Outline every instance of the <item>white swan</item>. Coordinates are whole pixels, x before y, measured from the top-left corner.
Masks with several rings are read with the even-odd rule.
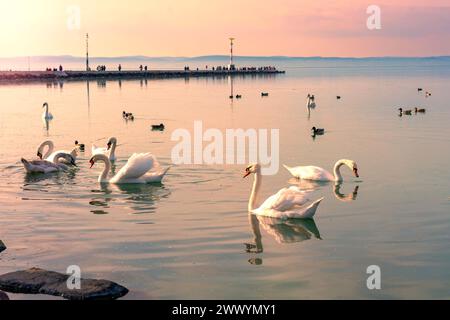
[[[334,167],[333,174],[322,168],[315,166],[304,166],[290,167],[283,165],[293,176],[300,179],[322,181],[332,181],[339,182],[344,181],[340,172],[341,165],[347,165],[354,173],[355,177],[359,177],[357,165],[355,161],[346,159],[341,159],[336,162]]]
[[[312,95],[308,94],[307,97],[307,103],[306,105],[308,110],[312,108],[316,108],[315,99],[314,95]]]
[[[93,144],[91,149],[92,153],[92,155],[101,154],[108,155],[109,153],[109,160],[111,161],[115,161],[116,157],[115,152],[117,144],[117,140],[115,137],[111,137],[108,141],[107,143],[107,147],[97,147],[97,146]]]
[[[52,120],[53,118],[53,116],[50,112],[49,114],[49,109],[47,101],[46,103],[45,101],[42,107],[45,108],[44,113],[43,111],[42,118],[45,120]]]
[[[42,159],[46,160],[50,162],[54,162],[55,158],[56,155],[60,153],[67,153],[71,155],[75,161],[78,155],[78,149],[77,147],[70,151],[63,150],[53,151],[54,149],[54,143],[50,140],[44,140],[39,146],[37,151],[37,155],[42,161]],[[60,161],[66,164],[70,164],[71,163],[64,158]],[[47,149],[45,153],[43,153],[45,147],[47,147]]]
[[[69,154],[60,152],[54,157],[54,161],[52,162],[45,160],[33,160],[29,161],[23,158],[22,157],[21,161],[27,173],[47,173],[64,170],[68,170],[68,166],[60,162],[60,159],[63,159],[74,166],[75,164],[73,157]]]
[[[306,197],[306,193],[302,191],[297,187],[293,186],[281,189],[275,194],[266,199],[260,207],[255,208],[255,203],[261,184],[262,177],[259,163],[248,166],[245,170],[244,178],[254,172],[255,176],[252,190],[248,204],[248,211],[257,215],[267,216],[271,217],[284,219],[289,218],[311,218],[314,216],[318,206],[323,199],[323,197],[315,201],[308,206],[305,204],[310,201]]]
[[[105,163],[105,168],[98,178],[98,182],[103,183],[123,184],[130,183],[134,184],[137,183],[144,183],[161,182],[164,176],[170,168],[162,169],[154,156],[149,153],[134,153],[128,160],[124,167],[122,167],[116,175],[109,179],[107,177],[109,171],[111,167],[111,163],[108,157],[103,154],[97,154],[91,157],[89,161],[92,167],[97,161],[101,161]]]

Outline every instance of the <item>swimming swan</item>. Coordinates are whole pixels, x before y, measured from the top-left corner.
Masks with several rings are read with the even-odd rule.
[[[341,166],[345,165],[349,167],[354,173],[355,177],[359,177],[357,165],[355,161],[346,159],[341,159],[336,162],[334,167],[333,174],[322,168],[315,166],[304,166],[290,167],[283,165],[293,176],[300,179],[322,181],[331,181],[340,182],[344,180],[340,172]]]
[[[311,218],[314,216],[318,206],[323,199],[321,198],[306,206],[309,201],[306,197],[306,193],[302,191],[297,187],[292,186],[288,188],[283,188],[276,193],[265,200],[260,207],[255,208],[255,203],[261,184],[261,180],[262,178],[259,164],[253,164],[246,167],[244,178],[254,172],[254,181],[252,190],[248,204],[248,211],[254,214],[258,215],[284,219],[289,218]]]
[[[45,120],[52,120],[53,118],[53,116],[50,112],[49,114],[49,109],[47,101],[46,103],[45,101],[42,107],[45,108],[44,113],[43,111],[42,118]]]
[[[149,153],[134,153],[128,160],[126,164],[119,171],[116,175],[109,179],[107,177],[111,167],[111,163],[108,157],[103,154],[96,154],[89,159],[91,169],[97,161],[105,162],[105,166],[103,171],[98,178],[98,182],[103,183],[124,184],[129,183],[133,184],[140,183],[144,183],[161,182],[164,176],[170,168],[162,169],[157,161],[156,157]]]
[[[60,159],[63,159],[69,163],[75,165],[74,159],[70,154],[61,152],[56,154],[53,162],[45,160],[33,160],[29,161],[23,158],[22,157],[21,161],[27,173],[47,173],[59,171],[68,169],[68,166],[60,162]]]
[[[71,151],[62,150],[54,151],[54,143],[50,140],[44,140],[39,146],[37,152],[37,156],[42,160],[46,160],[50,162],[54,162],[55,158],[55,156],[59,153],[67,153],[71,155],[75,162],[78,155],[78,153],[77,148],[75,148]],[[67,164],[71,164],[71,162],[64,158],[60,162]],[[43,152],[45,147],[47,147],[47,151],[45,153]]]
[[[101,154],[108,155],[110,161],[114,161],[117,159],[115,153],[115,152],[117,145],[117,138],[113,137],[112,137],[108,140],[107,145],[107,147],[97,147],[97,146],[93,144],[91,149],[92,153],[92,155]]]

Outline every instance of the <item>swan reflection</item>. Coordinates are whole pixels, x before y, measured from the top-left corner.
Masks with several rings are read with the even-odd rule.
[[[359,189],[359,185],[356,185],[352,191],[347,194],[342,193],[341,190],[343,183],[333,183],[329,181],[323,181],[303,180],[295,178],[291,178],[288,182],[296,185],[305,191],[313,191],[325,186],[332,184],[332,190],[333,194],[337,200],[344,202],[348,202],[356,200],[358,193]]]
[[[264,216],[249,214],[248,217],[253,236],[253,243],[244,243],[246,252],[251,253],[258,254],[264,251],[262,239],[261,226],[266,232],[266,233],[273,237],[278,244],[287,244],[309,240],[312,238],[321,239],[321,236],[318,227],[313,219],[281,219]],[[262,258],[253,257],[248,262],[252,264],[262,264]]]
[[[146,184],[116,184],[100,183],[100,190],[92,190],[91,192],[96,194],[89,202],[90,205],[97,207],[95,210],[90,211],[95,214],[101,213],[102,214],[108,213],[106,209],[110,209],[113,203],[118,206],[124,206],[131,210],[134,214],[141,213],[151,213],[155,211],[157,202],[169,196],[170,192],[162,183]]]

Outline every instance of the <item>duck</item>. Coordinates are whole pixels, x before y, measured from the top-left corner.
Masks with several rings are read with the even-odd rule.
[[[134,153],[128,160],[126,164],[111,178],[106,178],[111,168],[111,162],[105,154],[96,154],[91,157],[89,161],[91,169],[96,162],[103,162],[105,165],[104,169],[99,176],[98,181],[100,183],[123,184],[137,184],[156,183],[161,182],[166,173],[171,168],[162,169],[159,164],[155,156],[149,153]]]
[[[412,114],[412,110],[408,109],[410,110],[403,110],[402,108],[398,108],[399,112],[400,112],[400,116],[404,115],[403,114],[407,115],[411,115]]]
[[[254,180],[252,189],[248,203],[248,209],[249,213],[257,215],[283,219],[312,219],[316,213],[317,208],[323,199],[323,197],[311,202],[307,197],[308,194],[294,186],[282,188],[275,194],[269,197],[258,207],[255,206],[262,181],[261,169],[260,164],[256,163],[246,166],[243,178],[245,178],[251,174],[254,174]]]
[[[422,88],[417,88],[418,93],[419,92],[423,90]]]
[[[234,97],[235,96],[231,95],[230,94],[229,99],[233,99]]]
[[[122,115],[125,120],[134,120],[134,115],[131,113],[129,113],[125,111],[123,111]]]
[[[94,143],[91,148],[92,155],[101,154],[109,155],[108,156],[109,160],[114,162],[117,158],[115,154],[116,149],[117,145],[117,138],[113,137],[111,137],[107,142],[106,147],[97,147]]]
[[[21,157],[21,161],[27,173],[47,173],[66,170],[68,169],[68,166],[60,161],[60,159],[64,159],[68,163],[72,165],[76,166],[74,158],[70,154],[62,152],[60,152],[55,155],[53,162],[45,160],[27,160]]]
[[[424,108],[420,108],[420,109],[416,107],[415,108],[415,113],[425,113],[426,111],[426,109]]]
[[[77,146],[81,152],[84,152],[85,150],[85,144],[77,142],[79,141],[77,140],[76,139],[74,143],[76,148]]]
[[[324,128],[316,128],[315,126],[311,128],[312,134],[313,135],[323,135],[325,130]]]
[[[336,96],[336,99],[339,99],[337,100],[341,99],[341,96],[337,95],[339,96]]]
[[[431,96],[431,93],[427,91],[426,90],[425,96],[427,97]]]
[[[356,162],[352,160],[346,159],[341,159],[336,162],[333,170],[333,174],[322,168],[315,166],[304,166],[290,167],[283,164],[284,167],[295,177],[299,179],[307,180],[320,181],[327,181],[342,182],[343,178],[339,169],[344,165],[351,169],[355,177],[359,178],[358,169]]]
[[[165,127],[163,123],[158,124],[160,125],[151,125],[152,129],[153,130],[157,130],[162,131],[166,128]]]
[[[236,99],[238,99],[242,98],[242,95],[237,94],[236,97]]]
[[[261,92],[261,96],[264,97],[266,97],[270,94],[267,92]]]

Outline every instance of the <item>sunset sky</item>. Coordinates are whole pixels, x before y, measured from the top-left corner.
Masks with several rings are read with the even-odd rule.
[[[354,0],[324,1],[286,0],[225,0],[206,1],[202,0],[135,0],[121,1],[99,0],[0,0],[0,21],[1,57],[37,55],[57,55],[66,54],[78,56],[84,55],[84,36],[87,31],[90,36],[90,51],[92,56],[112,56],[135,55],[160,56],[193,56],[213,54],[228,54],[228,36],[236,37],[235,55],[335,56],[384,56],[388,55],[411,56],[450,55],[450,2],[446,0],[399,0],[395,1],[381,0],[370,1]],[[368,15],[365,10],[373,3],[381,8],[381,30],[370,30],[365,26]],[[80,9],[80,28],[68,28],[74,6]]]

